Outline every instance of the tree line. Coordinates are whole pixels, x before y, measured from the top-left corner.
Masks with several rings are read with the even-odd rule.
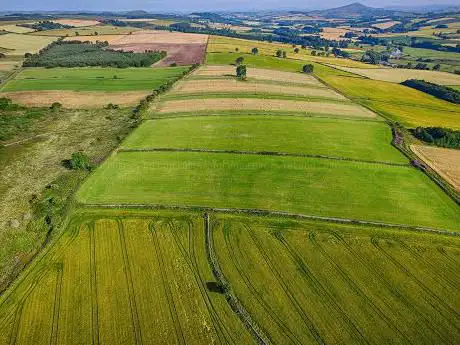
[[[421,127],[417,127],[413,132],[414,136],[420,140],[438,146],[447,148],[460,149],[460,131],[456,131],[439,127],[429,127],[425,128]]]
[[[143,53],[125,52],[108,49],[108,42],[95,42],[97,43],[74,41],[60,41],[52,43],[37,54],[26,54],[26,59],[23,64],[24,67],[44,67],[48,68],[61,67],[79,67],[94,66],[123,68],[132,67],[148,67],[167,56],[165,52],[151,51],[147,51]]]
[[[401,84],[418,90],[429,94],[452,103],[460,104],[460,92],[454,89],[449,87],[436,84],[422,80],[409,79],[401,83]]]

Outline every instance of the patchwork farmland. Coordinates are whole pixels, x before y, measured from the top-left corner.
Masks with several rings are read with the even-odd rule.
[[[355,73],[364,63],[332,57],[311,56],[311,48],[295,51],[292,45],[195,34],[103,25],[96,21],[61,19],[75,28],[33,33],[38,39],[57,31],[70,34],[65,40],[108,41],[109,48],[127,51],[167,50],[167,57],[149,68],[22,68],[1,86],[0,95],[30,108],[12,105],[10,132],[22,131],[5,139],[0,158],[19,155],[17,167],[7,160],[3,171],[9,179],[0,188],[7,190],[26,166],[31,176],[23,188],[46,188],[48,195],[21,200],[21,207],[30,203],[47,231],[42,249],[23,265],[24,269],[0,296],[0,344],[265,344],[453,344],[459,342],[460,205],[422,166],[427,164],[455,188],[457,153],[415,145],[409,153],[400,126],[440,125],[459,130],[457,106],[404,86]],[[0,258],[16,259],[39,230],[32,227],[4,238],[18,250],[0,250]],[[244,57],[247,78],[236,77],[236,57]],[[52,174],[64,178],[78,174],[65,184],[44,182]],[[62,103],[64,108],[36,115],[54,102]],[[45,115],[50,128],[28,119]],[[47,130],[66,119],[74,126]],[[40,163],[48,168],[59,164],[60,172],[39,170]],[[69,203],[62,203],[62,190],[69,189]],[[289,52],[286,58],[275,57],[278,48]],[[312,64],[313,73],[301,73],[304,64]],[[98,148],[97,155],[77,156]],[[50,159],[47,150],[60,151]],[[41,161],[30,160],[34,151]],[[155,20],[138,18],[131,23]],[[323,33],[337,35],[343,29]],[[98,29],[98,35],[84,36]]]

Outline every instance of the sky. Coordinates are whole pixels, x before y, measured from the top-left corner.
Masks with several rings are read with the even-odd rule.
[[[336,7],[348,4],[354,2],[354,0],[347,1],[343,0],[172,0],[75,0],[71,1],[53,0],[0,0],[0,11],[20,10],[23,11],[46,10],[82,10],[97,11],[106,10],[110,11],[143,9],[152,12],[184,12],[208,10],[219,10],[236,11],[240,10],[303,9],[309,10]],[[412,6],[446,4],[454,4],[459,0],[357,0],[366,5],[374,7],[401,6]]]

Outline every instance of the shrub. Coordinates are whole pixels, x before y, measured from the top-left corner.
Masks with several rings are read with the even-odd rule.
[[[1,97],[0,100],[0,110],[15,110],[19,109],[19,105],[13,103],[11,99],[5,97]]]
[[[50,108],[52,111],[56,111],[56,112],[60,110],[62,108],[62,104],[58,102],[54,102],[50,107]]]
[[[71,154],[71,159],[64,162],[64,165],[70,169],[75,170],[86,170],[91,171],[93,167],[93,166],[90,161],[88,156],[81,152],[75,152]]]
[[[251,51],[253,55],[257,55],[259,51],[257,47],[253,47]]]

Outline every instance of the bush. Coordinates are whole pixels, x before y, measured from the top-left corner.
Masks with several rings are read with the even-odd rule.
[[[253,47],[251,51],[253,55],[257,55],[259,51],[257,47]]]
[[[314,66],[311,64],[308,64],[304,65],[302,69],[303,73],[312,73],[314,69]]]
[[[52,111],[56,111],[56,112],[60,110],[62,108],[62,104],[58,102],[54,102],[50,107],[50,108]]]
[[[64,165],[70,169],[75,170],[86,170],[91,171],[93,167],[93,166],[90,161],[88,156],[87,156],[81,152],[75,152],[73,153],[72,154],[71,159],[64,162]]]
[[[0,110],[15,110],[19,109],[19,105],[13,103],[11,99],[5,97],[1,97],[0,100]]]
[[[427,93],[436,97],[456,104],[460,104],[460,92],[452,88],[445,86],[443,86],[421,80],[410,79],[401,83],[401,84],[418,90]]]
[[[236,65],[241,65],[244,61],[244,57],[241,56],[239,57],[235,60]]]

